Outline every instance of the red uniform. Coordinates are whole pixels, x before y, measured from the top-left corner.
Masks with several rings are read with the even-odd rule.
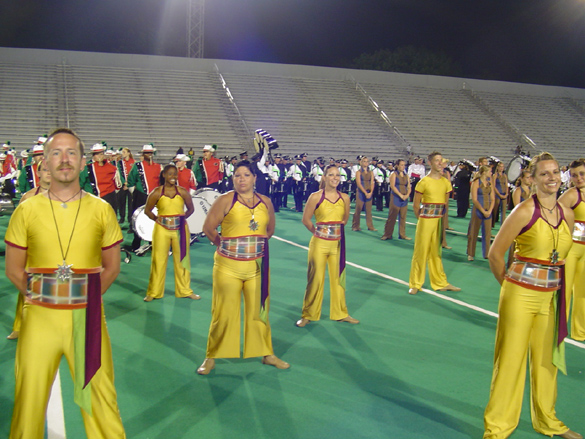
[[[186,167],[178,171],[178,185],[184,188],[189,191],[190,189],[195,190],[197,187],[195,176],[191,170]]]

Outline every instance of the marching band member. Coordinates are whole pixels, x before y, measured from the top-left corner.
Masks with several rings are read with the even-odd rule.
[[[262,363],[286,370],[290,365],[274,355],[270,326],[268,317],[269,307],[269,283],[268,240],[274,234],[275,220],[273,208],[269,198],[254,191],[256,177],[253,165],[246,161],[241,161],[236,166],[234,174],[234,190],[219,197],[212,206],[205,220],[203,230],[208,239],[218,247],[214,256],[212,314],[205,360],[197,370],[197,374],[206,375],[215,367],[215,358],[240,358],[240,311],[242,292],[244,299],[244,358],[263,356]],[[221,227],[221,235],[217,231],[217,227]]]
[[[49,170],[45,159],[38,163],[39,186],[30,190],[24,194],[22,196],[19,202],[21,204],[28,199],[41,193],[45,193],[49,188],[51,180]],[[7,337],[7,339],[17,339],[19,335],[22,321],[22,315],[24,303],[24,296],[20,294],[18,296],[12,331]]]
[[[425,176],[425,167],[422,160],[419,156],[415,156],[414,163],[409,166],[407,174],[411,182],[411,186],[412,190],[410,199],[411,203],[414,199],[416,190],[416,186],[421,179]]]
[[[410,180],[405,171],[405,160],[399,159],[396,163],[396,169],[390,174],[391,202],[387,220],[385,226],[384,233],[381,239],[384,240],[392,239],[395,225],[397,217],[399,216],[399,239],[409,240],[413,239],[406,236],[406,218],[408,202],[411,189]]]
[[[417,294],[424,284],[427,263],[432,289],[439,291],[460,291],[461,289],[448,283],[441,260],[440,243],[442,232],[442,221],[445,205],[448,201],[448,196],[452,189],[451,183],[443,175],[443,164],[442,155],[438,152],[433,152],[427,157],[432,170],[418,182],[414,198],[413,211],[418,220],[409,280],[409,295]]]
[[[129,148],[121,148],[121,159],[116,162],[116,164],[122,183],[122,187],[118,194],[118,207],[120,217],[119,222],[122,223],[125,221],[126,213],[127,208],[128,215],[127,219],[129,224],[131,223],[132,209],[132,193],[129,191],[127,182],[128,180],[128,176],[135,161]]]
[[[192,196],[197,188],[197,184],[195,176],[192,170],[185,165],[191,160],[190,157],[184,154],[178,154],[174,159],[177,169],[178,176],[177,181],[177,185],[185,189]]]
[[[155,163],[153,157],[155,149],[153,144],[145,144],[142,149],[143,160],[135,162],[130,171],[128,176],[127,185],[132,194],[133,201],[132,208],[132,215],[140,207],[146,204],[147,198],[151,191],[159,185],[159,180],[162,169],[162,165]],[[140,246],[141,238],[135,231],[132,246],[132,250],[137,250]]]
[[[518,425],[521,412],[528,358],[530,372],[531,414],[533,429],[546,436],[557,436],[567,439],[582,439],[581,435],[572,431],[557,418],[555,411],[557,395],[557,376],[559,367],[565,374],[563,339],[567,336],[563,270],[564,261],[572,245],[573,211],[557,202],[557,192],[560,186],[560,171],[557,161],[548,153],[542,153],[532,159],[530,169],[537,193],[516,208],[504,223],[496,237],[489,254],[490,269],[501,287],[496,335],[493,373],[489,400],[484,415],[484,439],[504,439],[509,437]],[[514,239],[516,243],[515,261],[506,272],[504,255]]]
[[[340,180],[339,170],[336,165],[328,165],[325,169],[321,189],[310,196],[304,210],[302,222],[313,235],[309,244],[308,263],[308,281],[304,298],[301,319],[296,322],[296,326],[304,327],[311,321],[320,320],[326,270],[329,266],[330,294],[330,319],[355,324],[360,322],[348,314],[345,298],[345,244],[344,227],[349,218],[350,208],[349,197],[337,190]],[[312,218],[314,214],[317,224],[313,225]]]
[[[296,163],[290,166],[287,177],[291,179],[291,186],[295,203],[295,212],[302,212],[303,208],[303,185],[306,180],[303,168],[301,165],[302,160],[300,155],[296,155],[294,158]]]
[[[149,195],[145,206],[144,213],[155,222],[152,238],[152,252],[151,267],[148,287],[144,301],[149,302],[155,299],[161,299],[164,295],[164,289],[167,264],[169,257],[169,247],[171,247],[174,265],[175,283],[175,296],[179,298],[188,298],[198,300],[201,296],[194,294],[190,286],[190,267],[189,244],[190,233],[186,219],[193,213],[194,209],[191,196],[186,189],[178,185],[178,169],[173,163],[164,167],[161,179],[162,185],[155,188]],[[157,214],[152,213],[155,206],[157,210]]]
[[[374,178],[373,173],[369,168],[369,159],[365,156],[360,156],[360,167],[357,172],[355,178],[357,187],[356,192],[356,202],[355,211],[353,216],[352,227],[352,231],[361,231],[360,224],[360,213],[365,206],[367,230],[376,231],[373,224],[371,209],[372,209],[372,200],[374,184]]]
[[[44,138],[40,138],[34,146],[28,158],[32,157],[31,163],[24,166],[18,178],[19,191],[23,194],[32,189],[38,187],[39,183],[38,168],[38,164],[43,158],[43,143],[37,143]]]
[[[120,272],[120,243],[123,238],[113,210],[106,202],[83,191],[79,183],[79,173],[84,165],[83,144],[77,135],[69,129],[58,129],[51,134],[45,144],[45,157],[51,177],[50,189],[45,193],[34,196],[18,206],[12,215],[6,235],[6,274],[25,298],[27,304],[16,351],[15,368],[15,395],[10,438],[44,438],[47,405],[53,382],[62,356],[66,356],[74,383],[74,400],[80,406],[87,437],[91,439],[104,438],[121,439],[126,437],[117,405],[111,347],[101,299]]]
[[[500,224],[503,224],[506,217],[507,209],[507,202],[509,193],[508,180],[507,176],[504,172],[505,166],[503,162],[497,162],[495,168],[496,172],[493,176],[493,184],[495,191],[495,203],[492,218],[492,228],[501,216]]]
[[[492,216],[496,197],[490,180],[492,173],[492,167],[484,165],[480,167],[478,171],[473,178],[470,189],[473,206],[468,231],[468,240],[467,253],[469,262],[474,260],[478,235],[480,228],[482,233],[482,254],[484,258],[488,257],[491,241]]]
[[[338,168],[340,173],[340,191],[343,193],[348,194],[349,190],[349,181],[351,176],[349,175],[348,174],[347,164],[347,160],[343,159],[339,160],[339,164]]]
[[[216,190],[219,190],[219,185],[223,177],[224,170],[222,161],[215,157],[213,155],[217,148],[216,145],[205,145],[202,150],[203,152],[203,157],[199,157],[195,163],[193,171],[196,178],[198,187],[209,187]]]
[[[383,167],[384,163],[383,160],[378,160],[373,170],[375,184],[373,198],[373,202],[376,206],[376,211],[382,211],[383,209],[384,194],[383,193],[384,184],[386,180],[386,172]]]
[[[581,158],[570,163],[569,168],[572,186],[560,197],[559,202],[564,206],[573,210],[575,218],[573,233],[573,245],[566,259],[565,268],[565,282],[567,318],[571,315],[571,338],[581,341],[585,341],[585,159]],[[572,313],[569,311],[572,297]]]
[[[116,191],[122,188],[122,182],[117,167],[108,162],[105,157],[106,145],[103,143],[98,143],[91,146],[92,161],[86,165],[85,169],[80,173],[80,183],[85,191],[103,199],[110,204],[115,212],[117,208],[117,196]]]

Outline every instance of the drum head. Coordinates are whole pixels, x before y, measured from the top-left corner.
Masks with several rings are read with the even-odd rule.
[[[506,174],[507,174],[509,182],[513,185],[521,175],[523,170],[528,166],[529,161],[523,156],[515,156],[511,161],[508,166]]]
[[[211,207],[217,198],[221,195],[218,191],[210,188],[201,188],[203,189],[196,190],[194,196],[199,197],[200,197],[206,200]]]
[[[199,196],[193,196],[192,199],[194,210],[193,214],[187,218],[187,222],[189,229],[190,234],[196,235],[200,235],[203,231],[203,225],[208,212],[211,207],[210,203],[204,198]]]
[[[135,210],[132,216],[132,223],[134,231],[144,240],[147,241],[152,242],[152,238],[155,222],[146,216],[144,212],[144,205]],[[155,206],[152,211],[155,215],[157,213],[157,209]]]

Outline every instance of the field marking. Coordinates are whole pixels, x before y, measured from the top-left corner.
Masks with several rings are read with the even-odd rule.
[[[54,380],[47,408],[47,435],[48,439],[66,439],[64,412],[60,380],[60,373],[58,369]]]
[[[453,303],[464,307],[487,315],[496,318],[500,316],[496,313],[485,309],[437,292],[426,288],[421,288],[419,291]],[[408,287],[409,283],[400,279],[354,263],[346,261],[346,265],[348,265],[397,283]],[[293,246],[309,251],[308,247],[280,237],[273,235],[272,238]],[[585,349],[585,343],[576,341],[566,337],[565,342],[580,348]]]

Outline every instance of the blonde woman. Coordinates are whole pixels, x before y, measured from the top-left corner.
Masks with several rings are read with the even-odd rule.
[[[349,218],[350,202],[348,195],[339,192],[337,188],[340,182],[340,174],[337,165],[329,165],[325,169],[321,184],[321,190],[313,193],[309,198],[305,208],[302,221],[305,226],[313,235],[309,244],[307,285],[303,302],[302,317],[296,322],[296,326],[303,327],[309,323],[320,319],[323,296],[326,269],[329,268],[330,291],[330,319],[351,324],[356,324],[360,322],[348,314],[345,298],[345,244],[344,227]],[[313,215],[317,221],[316,225],[312,222]]]
[[[484,439],[504,439],[509,437],[518,425],[522,406],[528,359],[531,385],[531,413],[533,429],[546,436],[557,436],[567,439],[582,439],[581,435],[571,430],[558,419],[555,412],[558,368],[566,373],[562,344],[567,332],[564,305],[562,267],[572,245],[573,211],[557,203],[557,192],[561,183],[560,170],[557,162],[551,154],[543,153],[533,158],[529,167],[537,193],[513,210],[502,226],[489,252],[489,260],[491,271],[501,287],[495,345],[494,364],[489,401],[484,414]],[[517,247],[514,263],[506,271],[505,254],[514,239]]]

